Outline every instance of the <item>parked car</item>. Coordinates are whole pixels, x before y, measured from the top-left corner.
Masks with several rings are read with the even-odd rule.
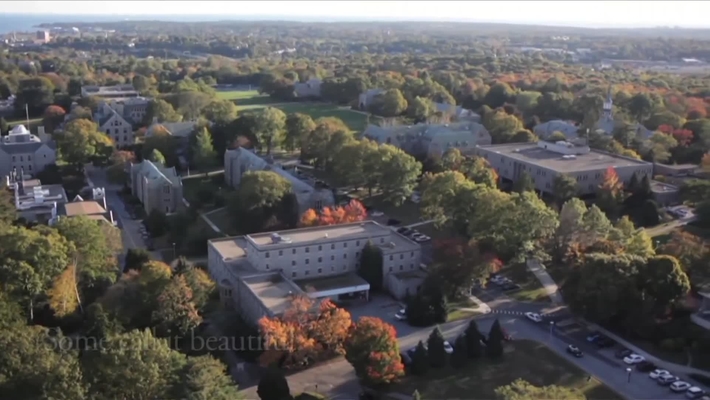
[[[578,358],[581,358],[583,355],[582,351],[577,347],[572,345],[568,345],[567,350],[567,352],[573,355]]]
[[[406,320],[406,311],[405,309],[401,309],[395,314],[395,318],[398,320],[403,321],[401,320]]]
[[[630,355],[626,357],[623,359],[624,363],[629,364],[627,365],[632,365],[645,361],[645,358],[639,355],[635,354],[630,354]]]
[[[672,376],[672,375],[669,371],[661,369],[657,369],[649,373],[649,377],[652,379],[657,379],[662,376],[666,376],[667,375]]]
[[[384,213],[380,211],[372,210],[374,211],[370,212],[370,215],[374,217],[380,217],[384,215]]]
[[[636,364],[636,369],[641,372],[650,372],[656,369],[656,365],[651,362],[647,361],[645,361],[640,363]]]
[[[452,354],[454,350],[452,346],[448,341],[444,341],[444,350],[445,350],[447,354]]]
[[[620,349],[615,352],[615,357],[621,359],[622,359],[632,354],[632,351],[624,348]]]
[[[413,239],[419,243],[421,243],[426,242],[431,240],[432,239],[428,236],[424,235],[419,235]]]
[[[599,332],[593,331],[595,332],[591,332],[586,338],[587,341],[590,342],[594,342],[603,337]]]
[[[682,392],[686,392],[691,386],[689,383],[682,381],[675,381],[670,385],[670,389],[674,392],[678,392],[678,393]]]
[[[542,316],[539,314],[531,312],[526,312],[525,315],[527,318],[534,322],[536,322],[538,323],[542,321]]]
[[[691,399],[696,399],[701,397],[704,396],[705,392],[701,388],[694,386],[688,389],[685,396]]]
[[[674,382],[679,380],[679,378],[672,375],[662,375],[664,376],[660,376],[657,380],[658,384],[663,386],[667,386]]]
[[[410,234],[411,233],[411,229],[404,227],[400,227],[402,228],[397,229],[397,232],[405,236]]]
[[[402,223],[401,222],[401,221],[397,219],[390,218],[389,220],[388,218],[387,225],[390,226],[396,226]]]
[[[509,291],[516,290],[521,288],[520,285],[519,285],[512,283],[508,283],[501,286],[501,289],[504,291]]]

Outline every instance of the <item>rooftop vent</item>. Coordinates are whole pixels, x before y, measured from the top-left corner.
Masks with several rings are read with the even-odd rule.
[[[562,158],[565,159],[571,160],[572,159],[576,159],[576,155],[563,155]]]
[[[273,244],[277,244],[282,242],[282,237],[277,233],[272,233],[270,236],[271,240]]]
[[[512,151],[515,153],[519,153],[521,150],[518,148],[517,148]]]
[[[325,233],[324,236],[324,238],[328,238],[329,237],[328,233]]]

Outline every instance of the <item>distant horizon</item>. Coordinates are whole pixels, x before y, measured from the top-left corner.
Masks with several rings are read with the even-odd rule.
[[[162,1],[142,1],[139,7],[133,7],[136,3],[125,1],[0,1],[0,7],[3,11],[2,19],[7,20],[9,16],[31,19],[51,19],[45,23],[60,22],[99,22],[129,20],[149,20],[207,22],[218,20],[229,21],[358,22],[448,22],[506,24],[519,25],[613,29],[669,27],[681,27],[689,29],[710,29],[710,22],[706,17],[710,12],[710,2],[682,1],[584,1],[568,2],[546,1],[508,1],[504,2],[486,1],[355,1],[322,2],[312,1],[243,1],[233,2],[201,1],[198,8],[191,2],[171,2],[169,7]],[[0,29],[6,28],[0,24]]]
[[[315,16],[263,15],[214,15],[204,14],[200,15],[168,14],[147,15],[135,14],[116,15],[94,14],[34,13],[5,13],[0,16],[0,20],[15,17],[31,19],[34,27],[40,24],[95,23],[111,23],[128,21],[145,22],[153,21],[166,22],[191,22],[195,23],[206,22],[273,22],[277,21],[311,23],[324,23],[347,22],[357,23],[380,22],[395,22],[399,23],[414,22],[443,22],[467,24],[481,24],[514,25],[567,28],[600,29],[649,29],[653,28],[674,29],[710,29],[710,23],[703,26],[675,25],[671,24],[661,25],[654,24],[640,25],[597,24],[591,25],[571,22],[566,24],[554,21],[542,21],[538,22],[473,19],[441,18],[416,18],[374,17],[366,19],[362,17],[326,16]],[[9,32],[0,25],[0,33]]]

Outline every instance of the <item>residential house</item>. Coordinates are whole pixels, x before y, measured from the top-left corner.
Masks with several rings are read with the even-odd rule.
[[[81,97],[88,97],[92,96],[107,99],[122,99],[135,97],[139,97],[139,93],[132,84],[119,84],[121,85],[107,86],[98,86],[92,85],[82,86],[81,91]]]
[[[10,130],[9,135],[3,137],[0,141],[0,176],[7,177],[14,171],[17,173],[23,172],[25,176],[31,176],[43,170],[45,166],[56,162],[56,152],[55,143],[51,141],[44,131],[44,127],[39,127],[37,136],[32,134],[22,125],[17,125]]]
[[[321,98],[321,88],[322,80],[315,78],[313,78],[304,83],[298,82],[294,84],[294,92],[297,98]]]
[[[15,207],[19,217],[29,222],[45,224],[52,223],[57,217],[58,211],[67,201],[67,196],[63,186],[58,184],[48,185],[42,185],[40,181],[36,179],[32,179],[26,180],[21,169],[18,174],[14,172],[10,175],[6,177],[6,187],[14,192],[14,197]]]
[[[15,114],[15,95],[11,95],[6,99],[0,101],[0,117],[9,117]]]
[[[144,160],[140,163],[132,164],[130,168],[130,183],[132,194],[141,201],[147,213],[156,210],[165,213],[171,213],[178,210],[182,202],[183,192],[182,182],[174,167],[168,168],[159,163]]]
[[[292,190],[296,197],[299,208],[299,214],[311,208],[318,209],[334,205],[334,198],[332,189],[320,186],[317,182],[312,182],[300,179],[284,169],[279,165],[266,160],[260,157],[250,150],[240,147],[226,151],[224,157],[225,182],[233,187],[239,187],[243,174],[248,171],[258,171],[260,170],[271,171],[278,174],[287,180],[292,183]]]
[[[382,127],[370,124],[363,133],[364,137],[378,143],[391,144],[414,156],[440,157],[448,148],[457,148],[464,154],[470,154],[476,145],[486,145],[491,143],[491,136],[483,125],[472,121],[460,121],[455,123],[445,124],[431,124],[425,123],[413,125],[398,125]]]

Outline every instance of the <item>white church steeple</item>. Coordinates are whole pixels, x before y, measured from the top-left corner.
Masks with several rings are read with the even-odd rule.
[[[608,90],[607,98],[606,99],[603,104],[603,118],[608,119],[612,119],[612,113],[613,103],[611,91],[611,85]]]

